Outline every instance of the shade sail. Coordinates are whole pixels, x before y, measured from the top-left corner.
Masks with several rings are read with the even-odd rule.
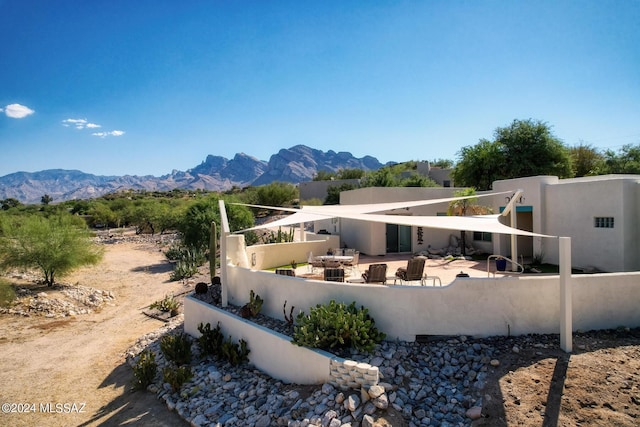
[[[450,230],[461,230],[525,236],[554,237],[513,228],[503,224],[499,221],[500,215],[460,216],[424,216],[412,215],[378,214],[373,212],[389,211],[432,204],[447,203],[451,201],[513,193],[512,191],[482,194],[471,196],[424,200],[370,204],[346,205],[312,206],[304,206],[300,209],[236,203],[241,205],[260,208],[293,212],[293,214],[275,221],[239,231],[236,233],[260,229],[278,227],[333,218],[342,218],[365,221]]]

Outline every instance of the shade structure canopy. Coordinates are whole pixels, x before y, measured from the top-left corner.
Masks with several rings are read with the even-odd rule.
[[[275,221],[236,232],[238,233],[260,229],[277,227],[329,219],[338,218],[430,228],[473,231],[513,235],[543,237],[556,237],[527,231],[507,226],[500,221],[501,215],[451,216],[428,216],[395,214],[401,210],[411,207],[450,202],[455,200],[459,200],[512,193],[508,192],[490,193],[471,196],[424,200],[371,204],[315,206],[304,206],[300,209],[276,207],[236,203],[237,204],[252,207],[293,212],[293,214]],[[388,212],[383,214],[375,212]]]

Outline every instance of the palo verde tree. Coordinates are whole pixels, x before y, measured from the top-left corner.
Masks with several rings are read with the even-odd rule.
[[[91,241],[89,232],[84,221],[80,218],[66,213],[57,213],[48,217],[37,215],[24,215],[12,217],[3,222],[0,234],[0,268],[35,268],[40,270],[44,277],[44,282],[49,286],[54,286],[56,277],[63,276],[78,267],[94,264],[100,261],[102,256],[102,250]]]

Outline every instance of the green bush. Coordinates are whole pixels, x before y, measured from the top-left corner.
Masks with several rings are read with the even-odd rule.
[[[164,335],[160,341],[160,348],[165,357],[170,361],[171,361],[178,365],[185,365],[191,363],[191,343],[189,337],[183,333],[176,335]]]
[[[202,354],[206,355],[221,356],[221,350],[224,337],[221,331],[220,323],[217,324],[216,328],[212,329],[209,323],[205,324],[200,323],[198,326],[198,331],[202,334],[198,339],[199,348]]]
[[[385,334],[376,329],[374,319],[368,314],[368,310],[363,307],[357,309],[354,301],[349,305],[337,303],[333,299],[328,305],[318,305],[310,310],[309,316],[302,312],[296,317],[297,323],[294,329],[293,343],[298,345],[329,350],[336,348],[347,348],[351,347],[364,351],[370,352],[380,342],[385,338]]]
[[[248,357],[250,351],[247,346],[247,342],[242,339],[238,343],[234,343],[230,337],[222,343],[221,352],[222,357],[233,365],[236,366],[249,360]]]
[[[175,299],[173,295],[167,295],[161,300],[159,300],[151,304],[149,308],[153,309],[157,309],[161,311],[166,313],[170,313],[171,318],[178,314],[179,302]]]
[[[249,361],[248,356],[250,352],[247,346],[247,342],[241,339],[238,343],[234,343],[230,337],[225,340],[221,330],[220,323],[217,324],[216,328],[212,329],[209,323],[205,324],[200,323],[197,330],[201,333],[198,342],[201,352],[206,355],[212,355],[221,359],[229,362],[233,365],[237,365]]]
[[[133,382],[133,387],[136,389],[144,390],[152,383],[156,375],[157,369],[157,364],[155,361],[155,357],[154,353],[148,350],[144,350],[140,355],[136,364],[133,368],[134,379]]]
[[[176,260],[181,259],[182,254],[183,250],[179,245],[174,244],[169,247],[169,248],[164,254],[168,260]]]
[[[0,307],[9,307],[13,301],[16,297],[15,291],[14,287],[10,284],[3,280],[0,280]]]
[[[174,392],[179,391],[183,384],[188,381],[193,377],[193,374],[190,366],[180,366],[176,368],[172,367],[165,367],[163,370],[163,381],[169,384]]]
[[[198,267],[202,265],[208,260],[204,250],[184,247],[172,246],[165,254],[166,257],[171,260],[176,260],[176,263],[173,272],[171,273],[170,280],[174,281],[192,277],[198,272]]]
[[[170,275],[170,281],[176,281],[193,277],[198,271],[198,266],[182,260],[176,262],[174,269]]]

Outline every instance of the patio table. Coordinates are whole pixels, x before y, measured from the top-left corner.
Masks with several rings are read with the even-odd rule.
[[[324,261],[329,260],[340,261],[341,263],[352,262],[353,260],[353,256],[331,255],[322,255],[320,256],[315,256],[314,259],[316,260],[320,260]]]

